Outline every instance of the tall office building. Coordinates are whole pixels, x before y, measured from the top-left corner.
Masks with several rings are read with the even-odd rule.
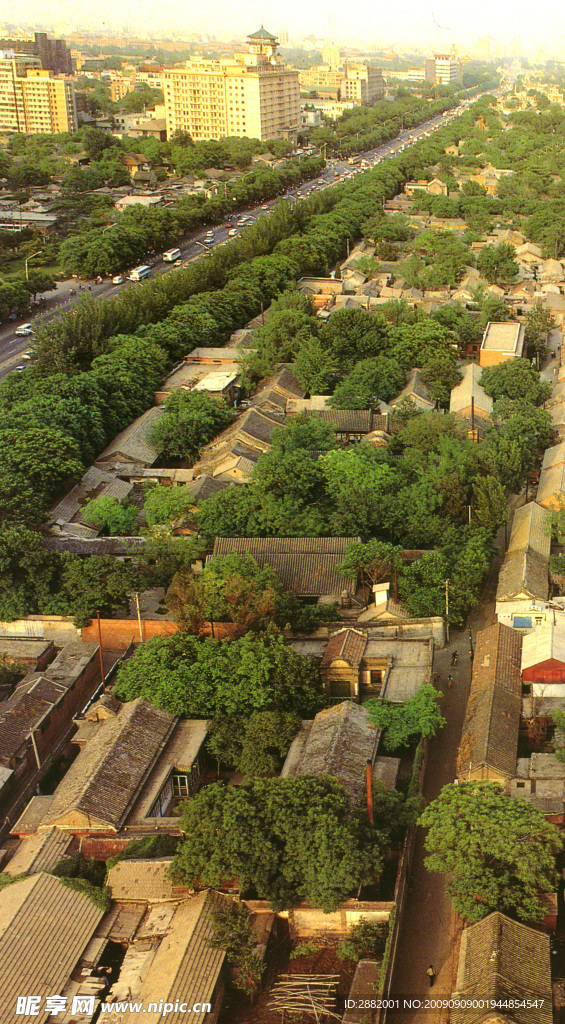
[[[262,139],[280,138],[295,141],[300,123],[300,99],[298,73],[285,65],[277,52],[278,39],[262,28],[247,38],[247,51],[235,54],[230,60],[189,59],[183,68],[165,69],[163,73],[164,97],[168,138],[177,130],[188,132],[195,141],[232,136],[244,136]]]
[[[41,69],[39,59],[32,56],[16,54],[12,51],[0,51],[0,131],[27,133],[48,133],[73,132],[77,130],[77,116],[73,81],[65,76],[54,76],[50,71]]]

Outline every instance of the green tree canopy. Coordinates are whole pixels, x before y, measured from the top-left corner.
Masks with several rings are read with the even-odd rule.
[[[175,390],[167,400],[163,416],[151,428],[151,439],[161,455],[176,459],[195,459],[203,446],[232,421],[233,414],[223,401],[213,398],[203,392]]]
[[[556,857],[562,848],[563,842],[558,829],[547,821],[542,813],[530,803],[505,796],[499,784],[467,781],[444,787],[438,798],[430,803],[419,819],[419,824],[429,829],[424,843],[429,855],[425,862],[428,870],[450,875],[448,891],[456,909],[466,921],[473,923],[496,910],[528,923],[540,921],[546,911],[541,896],[557,889]]]
[[[508,243],[502,243],[498,245],[488,245],[482,248],[477,260],[477,268],[483,277],[492,284],[505,285],[513,283],[518,276],[519,268],[515,258],[516,254],[514,246]]]
[[[219,761],[237,771],[249,776],[273,775],[279,772],[290,745],[301,725],[301,718],[294,712],[256,711],[248,719],[238,715],[219,715],[210,723],[207,744],[208,752]]]
[[[437,731],[445,725],[446,721],[438,706],[442,695],[430,684],[421,686],[414,696],[400,704],[395,704],[385,701],[373,700],[366,702],[365,706],[369,713],[370,721],[380,730],[384,731],[384,743],[387,750],[395,750],[400,747],[409,745],[416,737],[433,737]]]
[[[329,914],[362,884],[373,882],[381,870],[389,836],[372,828],[362,819],[351,815],[348,796],[337,780],[330,778],[297,777],[250,780],[237,787],[208,786],[183,806],[182,827],[187,836],[176,856],[173,869],[176,877],[191,885],[196,883],[219,888],[224,880],[236,879],[240,891],[254,889],[260,899],[268,899],[275,910],[288,909],[304,899]]]
[[[546,382],[541,381],[539,373],[526,358],[509,359],[492,367],[485,368],[481,375],[480,383],[488,395],[496,401],[503,397],[513,400],[526,400],[536,406],[543,404],[551,394],[551,385]]]
[[[172,713],[186,717],[212,717],[219,713],[251,715],[255,710],[295,711],[305,717],[312,717],[321,707],[322,693],[318,670],[311,659],[300,656],[287,646],[279,633],[273,632],[268,635],[248,634],[234,641],[203,639],[184,633],[148,641],[119,670],[115,691],[120,700],[130,700],[139,696]]]
[[[137,507],[131,502],[120,502],[115,496],[102,494],[98,497],[88,501],[83,512],[84,519],[90,524],[110,536],[132,536],[136,531],[135,526],[138,513]]]

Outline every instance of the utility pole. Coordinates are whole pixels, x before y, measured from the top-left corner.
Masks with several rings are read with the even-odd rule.
[[[444,582],[445,590],[445,604],[446,626],[446,639],[449,644],[449,581],[447,578]]]

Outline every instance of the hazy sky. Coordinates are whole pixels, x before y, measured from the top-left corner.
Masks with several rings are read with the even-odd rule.
[[[47,5],[36,0],[14,0],[3,16],[22,28],[45,27],[63,33],[76,28],[121,33],[124,29],[133,34],[175,33],[182,36],[197,32],[228,38],[242,39],[262,23],[273,33],[286,29],[294,39],[310,35],[363,45],[395,45],[399,48],[448,48],[454,42],[462,53],[480,38],[495,37],[513,50],[531,53],[543,49],[550,55],[565,59],[565,14],[563,6],[554,0],[540,0],[534,5],[523,0],[469,0],[465,3],[431,0],[431,7],[418,0],[400,0],[394,5],[361,0],[345,5],[342,0],[280,0],[276,7],[265,0],[209,0],[205,3],[196,3],[192,0],[93,0],[53,0]]]

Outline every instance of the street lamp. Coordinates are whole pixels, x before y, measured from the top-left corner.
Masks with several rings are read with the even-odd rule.
[[[28,267],[28,262],[36,256],[42,254],[43,250],[40,250],[35,253],[29,256],[25,259],[25,273],[26,281],[29,280]]]

